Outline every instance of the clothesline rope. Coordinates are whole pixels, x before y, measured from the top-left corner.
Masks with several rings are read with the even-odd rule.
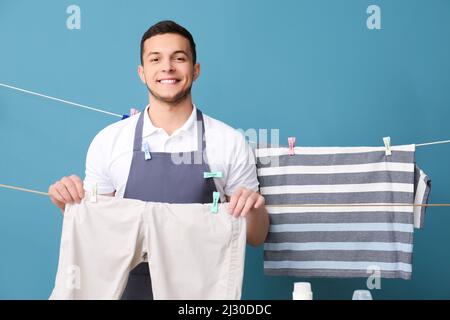
[[[33,193],[37,194],[44,195],[48,196],[50,194],[48,193],[47,193],[39,191],[29,189],[13,186],[8,185],[0,184],[0,187],[11,189],[12,189],[25,192]]]
[[[416,147],[429,146],[429,145],[442,144],[450,143],[450,140],[444,140],[440,141],[430,142],[427,143],[415,144]],[[253,141],[247,141],[250,143],[255,145],[256,147],[257,143],[258,142]],[[279,146],[281,147],[290,148],[287,146]]]
[[[416,147],[427,146],[429,145],[440,144],[450,143],[450,140],[446,140],[442,141],[430,142],[428,143],[416,144]]]
[[[394,206],[417,207],[450,207],[450,204],[284,204],[280,205],[264,205],[267,207],[379,207]],[[0,184],[0,187],[11,189],[19,191],[32,193],[49,196],[49,193],[34,190],[13,186],[2,184]]]
[[[450,206],[450,204],[283,204],[281,205],[264,205],[267,207],[386,207],[390,206],[411,207],[446,207]]]
[[[20,88],[9,85],[0,82],[0,86],[15,90],[33,95],[34,95],[53,100],[67,104],[95,111],[122,118],[122,115],[117,114],[107,111],[76,103],[66,100],[35,92]]]

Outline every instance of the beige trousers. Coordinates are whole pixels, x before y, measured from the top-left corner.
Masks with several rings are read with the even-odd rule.
[[[243,278],[246,236],[245,218],[233,218],[227,211],[228,204],[219,204],[219,213],[211,213],[211,204],[172,204],[142,201],[133,199],[123,199],[97,195],[97,202],[90,202],[91,196],[87,194],[80,204],[67,205],[64,215],[58,268],[54,288],[50,299],[119,299],[126,285],[129,271],[143,261],[148,261],[154,299],[240,299]]]

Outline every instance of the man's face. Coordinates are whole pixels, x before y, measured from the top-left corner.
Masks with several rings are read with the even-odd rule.
[[[200,70],[199,64],[193,65],[193,59],[189,41],[181,35],[168,33],[151,37],[144,42],[143,63],[139,67],[138,72],[141,79],[147,86],[149,91],[154,98],[163,102],[172,104],[176,104],[182,101],[190,95],[192,84],[198,77]]]

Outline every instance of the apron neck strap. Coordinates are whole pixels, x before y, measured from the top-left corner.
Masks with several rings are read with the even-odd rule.
[[[206,149],[205,132],[204,121],[202,112],[198,109],[196,109],[197,111],[197,152],[203,153],[203,150],[207,150]]]
[[[198,143],[197,144],[198,148],[197,152],[203,152],[206,148],[206,143],[204,138],[205,130],[202,112],[198,108],[196,109],[197,131],[197,139]],[[144,118],[147,109],[145,108],[140,114],[135,130],[133,150],[136,151],[141,151],[142,147],[142,142],[143,128]]]

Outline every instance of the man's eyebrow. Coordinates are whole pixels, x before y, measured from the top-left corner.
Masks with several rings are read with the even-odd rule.
[[[176,50],[178,51],[174,51],[171,55],[173,55],[181,53],[187,56],[188,56],[188,53],[186,51],[182,50]],[[148,56],[153,55],[157,55],[161,53],[159,52],[150,52],[146,55]]]
[[[178,50],[172,53],[175,54],[181,53],[187,56],[188,56],[187,52],[183,50]]]

